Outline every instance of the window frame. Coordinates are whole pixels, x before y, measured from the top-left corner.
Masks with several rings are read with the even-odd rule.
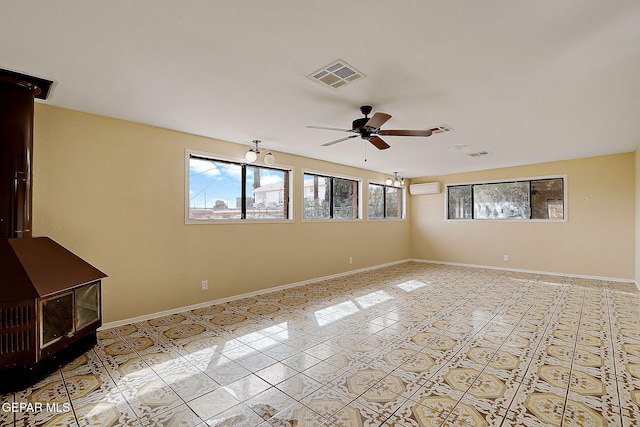
[[[184,203],[185,215],[185,224],[253,224],[260,223],[267,224],[271,223],[273,224],[294,223],[294,212],[293,181],[295,177],[294,168],[290,166],[278,164],[270,165],[255,162],[251,163],[247,162],[245,158],[237,158],[225,156],[207,152],[185,149],[185,199]],[[210,160],[216,162],[232,164],[240,166],[243,171],[240,181],[242,202],[241,213],[242,218],[236,219],[203,219],[201,220],[191,219],[189,215],[190,208],[189,204],[190,200],[190,162],[191,158],[199,158],[205,160]],[[288,175],[288,179],[287,218],[280,219],[268,218],[270,219],[246,218],[246,203],[246,167],[257,167],[282,172]]]
[[[304,169],[301,173],[301,177],[302,181],[301,186],[301,192],[302,196],[301,201],[302,209],[301,218],[303,222],[358,222],[363,221],[363,179],[358,177],[349,176],[307,169]],[[323,218],[305,218],[305,175],[315,175],[320,177],[331,178],[330,209],[330,216],[333,211],[333,178],[337,179],[353,181],[357,183],[357,218],[337,218],[333,217]]]
[[[406,186],[402,186],[398,187],[391,185],[389,186],[382,182],[373,180],[368,180],[367,185],[367,221],[407,221],[407,191]],[[383,187],[383,207],[384,217],[380,218],[379,217],[373,218],[369,216],[369,199],[370,195],[369,188],[370,185],[377,185]],[[391,217],[387,217],[386,206],[386,188],[396,189],[400,189],[402,194],[401,213],[401,218]]]
[[[444,209],[444,221],[461,222],[523,222],[527,223],[536,222],[542,222],[559,223],[568,221],[568,183],[567,174],[559,174],[557,175],[552,175],[528,177],[499,179],[493,180],[453,183],[445,185],[444,200],[445,198]],[[551,179],[562,179],[563,215],[562,219],[541,218],[537,219],[532,218],[512,219],[505,218],[503,219],[490,219],[492,218],[482,219],[474,218],[474,214],[475,208],[473,198],[473,185],[498,184],[506,183],[529,182],[529,195],[531,204],[531,182],[534,181],[553,180]],[[471,218],[449,218],[449,187],[461,187],[463,186],[471,186]]]

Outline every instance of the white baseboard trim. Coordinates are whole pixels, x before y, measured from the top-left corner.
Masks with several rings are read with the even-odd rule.
[[[103,330],[149,320],[156,318],[193,310],[244,298],[251,297],[276,291],[284,290],[313,283],[342,277],[395,265],[412,261],[410,258],[402,260],[349,271],[345,272],[311,279],[284,285],[247,293],[191,305],[135,317],[111,322],[104,323],[98,330]]]
[[[609,277],[585,275],[557,272],[521,269],[514,269],[501,267],[481,265],[460,263],[418,259],[412,259],[408,261],[446,265],[466,267],[487,269],[527,273],[560,276],[606,281],[624,283],[634,283],[639,290],[638,283],[631,279],[626,279]]]
[[[359,273],[378,269],[407,262],[414,262],[477,268],[506,271],[580,278],[625,283],[634,283],[640,292],[640,285],[635,280],[608,277],[584,275],[556,272],[520,269],[512,269],[501,267],[440,261],[419,259],[405,259],[398,261],[392,262],[321,277],[311,279],[233,296],[191,305],[135,317],[122,320],[104,323],[98,330],[103,330],[139,322],[183,312],[240,299],[292,288],[318,282],[347,276]]]

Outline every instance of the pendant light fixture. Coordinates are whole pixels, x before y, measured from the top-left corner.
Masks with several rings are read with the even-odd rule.
[[[399,187],[404,186],[405,183],[404,178],[402,178],[398,176],[398,172],[394,172],[394,176],[393,178],[389,177],[385,180],[385,184],[388,186],[394,185],[392,186]]]
[[[275,162],[275,157],[271,152],[267,152],[263,160],[264,160],[265,164],[269,165],[273,165]]]
[[[259,148],[260,140],[253,140],[254,147],[250,148],[245,154],[245,158],[248,163],[252,163],[257,160],[258,156],[261,152]],[[264,157],[264,164],[271,165],[275,164],[275,156],[271,152],[267,152]]]

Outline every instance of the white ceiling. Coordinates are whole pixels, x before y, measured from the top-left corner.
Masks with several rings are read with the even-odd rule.
[[[336,0],[314,1],[292,0],[186,0],[124,0],[96,1],[4,0],[0,17],[0,67],[56,81],[47,104],[128,120],[249,145],[252,139],[261,139],[266,148],[389,173],[396,171],[407,178],[633,151],[640,142],[640,2],[636,0],[589,1],[514,1]],[[393,116],[382,129],[423,129],[445,124],[455,130],[427,138],[384,137],[392,147],[382,152],[358,138],[325,148],[320,145],[348,134],[305,128],[311,124],[349,129],[352,120],[361,117],[358,107],[364,103]],[[340,58],[368,77],[336,90],[305,77]],[[467,153],[486,150],[492,155],[472,158]],[[456,152],[449,147],[461,144],[467,147]]]

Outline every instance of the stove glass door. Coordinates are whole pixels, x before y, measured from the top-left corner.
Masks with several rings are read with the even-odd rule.
[[[65,336],[72,335],[74,332],[73,292],[69,292],[48,299],[42,300],[42,317],[41,326],[42,330],[41,337],[41,344],[43,348],[59,340]]]
[[[99,296],[100,292],[99,287],[99,282],[95,282],[79,288],[75,290],[76,302],[76,313],[77,321],[76,330],[79,331],[86,326],[100,319],[100,305]]]

